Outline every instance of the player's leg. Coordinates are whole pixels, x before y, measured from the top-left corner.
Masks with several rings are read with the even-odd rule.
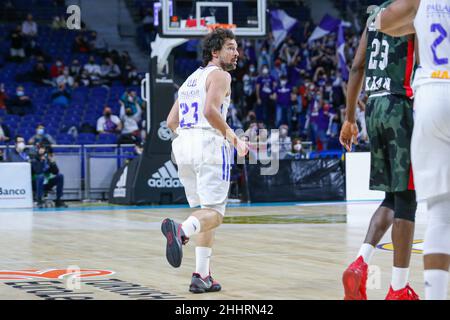
[[[376,246],[377,246],[380,241],[387,231],[391,226],[394,220],[394,209],[395,205],[394,194],[389,192],[385,192],[385,198],[381,204],[372,216],[366,236],[363,245],[358,253],[357,257],[362,256],[365,262],[369,264]]]
[[[222,223],[225,212],[230,183],[230,172],[232,160],[229,145],[222,140],[218,138],[216,146],[210,145],[208,155],[204,162],[199,168],[198,181],[197,187],[202,209],[194,212],[192,216],[196,217],[200,222],[200,230],[197,236],[196,259],[196,271],[193,275],[191,284],[189,290],[194,293],[200,293],[217,291],[221,290],[220,284],[213,280],[210,274],[209,265],[212,253],[212,247],[214,239],[214,231]]]
[[[425,294],[426,300],[443,300],[447,299],[450,259],[450,194],[428,200],[428,211],[429,219],[425,235],[424,248],[424,266]]]
[[[405,300],[413,300],[418,298],[412,289],[408,286],[409,272],[409,268],[414,232],[415,217],[417,206],[415,190],[409,190],[413,188],[411,166],[411,142],[413,127],[413,112],[412,103],[409,99],[395,96],[389,96],[390,103],[386,112],[387,116],[384,126],[383,134],[387,142],[387,150],[390,163],[390,187],[394,194],[395,198],[394,221],[391,235],[394,247],[392,276],[390,289],[386,299]]]
[[[386,195],[384,200],[372,217],[364,242],[360,248],[355,260],[348,266],[343,275],[343,282],[345,293],[344,299],[349,300],[363,300],[367,299],[366,292],[366,282],[368,274],[368,266],[378,243],[393,222],[394,206],[394,197],[388,187],[389,177],[386,170],[389,164],[386,160],[385,148],[383,148],[384,141],[379,129],[384,119],[384,107],[389,103],[384,96],[375,98],[369,98],[366,110],[366,121],[368,134],[370,139],[371,155],[370,188],[376,190],[385,191]]]
[[[450,84],[428,84],[420,87],[416,90],[415,107],[416,117],[411,147],[413,167],[418,199],[427,199],[428,221],[424,244],[424,265],[425,295],[426,299],[447,299],[450,257],[450,164],[449,160],[450,148],[450,114],[448,113]]]
[[[189,289],[190,292],[195,293],[216,292],[221,290],[221,285],[211,277],[210,266],[210,262],[212,254],[212,247],[214,242],[215,230],[210,230],[208,231],[199,233],[196,239],[196,269],[192,276],[192,280]]]
[[[391,286],[393,291],[398,291],[407,288],[409,276],[409,269],[412,245],[414,236],[415,216],[417,205],[414,191],[409,190],[402,192],[395,192],[395,217],[391,235],[394,247],[393,264]]]

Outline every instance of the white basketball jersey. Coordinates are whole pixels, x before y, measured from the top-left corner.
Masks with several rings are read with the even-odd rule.
[[[178,91],[179,111],[179,128],[182,129],[198,128],[211,129],[213,128],[204,116],[204,112],[206,101],[206,81],[208,76],[211,72],[220,68],[216,66],[212,65],[210,66],[198,68],[195,72],[191,74],[183,84]],[[224,100],[220,111],[223,118],[226,122],[227,113],[230,102],[230,96],[226,96]]]
[[[450,0],[421,0],[414,22],[414,24],[419,44],[420,67],[417,69],[414,81],[414,88],[423,84],[433,82],[446,82],[450,83]]]

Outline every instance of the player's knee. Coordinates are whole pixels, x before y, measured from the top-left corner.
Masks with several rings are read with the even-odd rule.
[[[415,217],[417,208],[417,204],[415,191],[409,190],[401,192],[394,192],[394,219],[402,219],[410,221],[415,222]]]
[[[394,193],[390,192],[386,192],[385,194],[385,198],[381,204],[380,206],[388,208],[392,210],[395,210],[395,200]]]
[[[428,211],[429,219],[425,235],[424,248],[424,255],[433,254],[445,254],[450,255],[450,199],[442,198],[428,203]]]

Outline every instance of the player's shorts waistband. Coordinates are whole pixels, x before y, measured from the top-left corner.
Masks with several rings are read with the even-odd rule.
[[[209,127],[195,127],[191,128],[182,128],[184,129],[179,128],[177,129],[177,133],[178,135],[189,134],[203,134],[201,133],[208,134],[212,134],[217,135],[221,137],[223,137],[222,135],[217,129]]]
[[[385,91],[383,92],[379,92],[371,94],[370,94],[368,98],[370,99],[371,98],[380,97],[384,96],[391,95],[391,92]]]

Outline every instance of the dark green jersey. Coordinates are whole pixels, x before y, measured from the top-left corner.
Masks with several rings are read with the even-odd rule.
[[[381,93],[385,92],[412,97],[413,93],[411,86],[414,63],[414,36],[392,37],[377,31],[373,25],[366,29],[367,35],[366,68],[365,91],[370,95],[376,93]],[[393,1],[387,1],[380,6],[384,7],[388,5]]]

